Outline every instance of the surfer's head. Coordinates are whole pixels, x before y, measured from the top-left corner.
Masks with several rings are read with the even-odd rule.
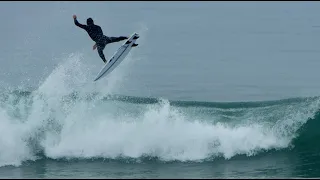
[[[95,22],[91,19],[93,18],[88,18],[87,21],[87,25],[93,25],[94,23]]]

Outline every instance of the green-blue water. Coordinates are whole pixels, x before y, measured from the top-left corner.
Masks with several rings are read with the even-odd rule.
[[[2,2],[0,8],[0,19],[2,23],[0,51],[0,178],[233,178],[320,177],[320,147],[317,142],[320,137],[318,129],[320,117],[319,74],[319,4],[315,2],[225,2],[97,2],[93,3],[59,2]],[[93,80],[103,64],[96,51],[92,51],[93,43],[85,32],[73,24],[72,14],[77,15],[80,22],[84,23],[87,17],[92,17],[108,36],[129,35],[137,31],[140,35],[139,44],[111,75],[94,83]],[[119,47],[120,43],[107,46],[104,52],[108,58]]]

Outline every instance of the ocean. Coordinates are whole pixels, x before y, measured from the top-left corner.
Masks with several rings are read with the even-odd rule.
[[[0,63],[0,178],[320,178],[320,134],[317,128],[320,124],[320,86],[318,82],[320,61],[320,4],[316,2],[213,2],[124,2],[1,2],[0,11],[1,28]],[[136,32],[141,36],[136,42],[140,45],[134,48],[126,58],[108,77],[92,82],[104,64],[96,51],[91,50],[94,44],[85,31],[75,26],[72,17],[76,13],[79,22],[85,24],[87,18],[91,17],[107,36],[128,36]],[[107,60],[118,49],[122,42],[107,45],[104,51]]]

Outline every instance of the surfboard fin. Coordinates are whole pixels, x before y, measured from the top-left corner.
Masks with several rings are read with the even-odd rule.
[[[132,46],[133,47],[135,47],[139,45],[134,43]]]

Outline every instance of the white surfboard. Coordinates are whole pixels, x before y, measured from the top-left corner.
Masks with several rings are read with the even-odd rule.
[[[132,48],[132,46],[136,41],[139,37],[140,36],[136,33],[130,36],[130,37],[115,53],[111,58],[104,66],[100,71],[94,80],[95,81],[99,80],[100,78],[104,77],[113,71],[123,60],[128,54]]]

